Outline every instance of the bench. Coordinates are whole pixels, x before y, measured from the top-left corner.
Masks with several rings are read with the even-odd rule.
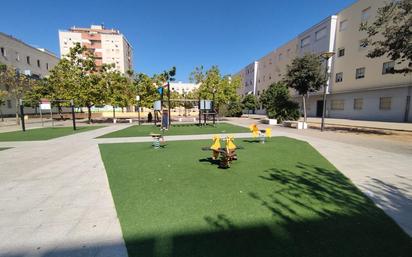
[[[128,121],[130,123],[132,123],[133,122],[131,118],[115,118],[114,117],[113,122],[115,124],[119,121],[123,121],[121,120]]]
[[[285,127],[287,127],[299,129],[307,129],[307,123],[305,123],[301,121],[283,121],[282,125]]]

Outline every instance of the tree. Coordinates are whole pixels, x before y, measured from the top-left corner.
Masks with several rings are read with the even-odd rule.
[[[279,82],[271,84],[268,89],[263,91],[259,99],[266,111],[268,118],[272,119],[276,119],[280,122],[287,120],[297,120],[299,117],[299,104],[291,100],[291,99],[288,87],[284,83]]]
[[[257,97],[253,94],[246,94],[242,100],[242,104],[244,108],[248,110],[248,115],[252,109],[253,112],[259,105]]]
[[[7,91],[1,90],[0,91],[0,111],[1,121],[4,121],[3,113],[1,107],[5,104],[6,100],[6,98],[8,95]]]
[[[368,52],[367,57],[374,58],[387,55],[391,60],[402,66],[399,68],[394,68],[392,72],[397,73],[406,74],[412,71],[412,0],[400,0],[398,1],[388,1],[386,5],[378,9],[376,19],[370,25],[366,22],[361,24],[360,29],[362,31],[366,31],[368,38],[364,39],[364,44],[370,44],[373,48]],[[403,66],[404,62],[407,66]]]
[[[87,48],[77,43],[70,50],[69,54],[59,61],[59,62],[51,71],[48,79],[51,89],[50,94],[51,100],[69,100],[73,99],[76,105],[87,107],[88,111],[88,121],[91,122],[91,108],[95,105],[104,104],[107,93],[105,91],[107,88],[105,84],[100,81],[102,77],[95,64],[95,60],[93,54]]]
[[[101,79],[100,77],[99,83],[103,83],[101,87],[105,88],[104,92],[106,92],[105,103],[113,106],[113,118],[115,118],[115,107],[117,106],[123,108],[128,107],[135,104],[135,97],[137,93],[133,84],[129,77],[122,75],[119,71],[112,69],[114,65],[104,65],[100,73]]]
[[[308,121],[307,120],[306,101],[309,92],[314,92],[318,90],[323,86],[325,86],[327,80],[323,71],[322,70],[322,61],[320,57],[316,55],[312,54],[305,54],[304,56],[295,58],[290,65],[287,66],[287,71],[284,79],[284,83],[290,88],[292,88],[298,92],[298,94],[302,96],[303,107],[304,111],[304,122]]]
[[[0,84],[6,85],[8,89],[8,95],[12,97],[15,101],[16,113],[16,123],[19,124],[18,111],[19,113],[19,100],[22,99],[26,92],[28,92],[33,84],[34,84],[34,80],[30,77],[19,73],[14,67],[8,66],[4,68],[0,69]]]
[[[143,73],[138,73],[135,77],[134,83],[136,90],[138,96],[139,94],[140,98],[140,105],[141,107],[152,108],[153,106],[154,101],[158,100],[159,96],[154,79]]]
[[[219,66],[213,66],[205,72],[202,66],[194,68],[196,69],[191,73],[190,77],[190,81],[200,85],[197,91],[196,91],[198,98],[212,100],[214,93],[215,101],[215,109],[218,110],[220,106],[224,104],[228,104],[233,101],[238,101],[239,97],[237,91],[241,84],[241,78],[237,76],[235,77],[227,76],[229,75],[222,76],[218,67]]]
[[[232,117],[238,117],[242,116],[243,112],[242,104],[238,101],[233,101],[235,102],[230,102],[227,106],[227,116]]]

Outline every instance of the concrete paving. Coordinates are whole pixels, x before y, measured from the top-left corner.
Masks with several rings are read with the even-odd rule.
[[[16,147],[0,152],[0,256],[127,256],[127,254],[105,171],[98,148],[98,143],[147,142],[153,140],[149,137],[133,138],[94,138],[110,132],[125,128],[131,125],[117,125],[42,142],[0,142],[0,147]],[[375,147],[375,143],[368,144],[358,138],[331,132],[326,134],[316,133],[312,130],[302,131],[273,127],[273,136],[286,136],[307,141],[329,160],[405,230],[412,237],[412,154],[388,143],[383,143],[381,147]],[[210,139],[212,135],[197,135],[193,136],[167,136],[165,141],[180,140]],[[231,123],[247,126],[256,121],[251,119],[230,119]],[[249,133],[234,134],[236,138],[250,137]],[[269,125],[258,125],[263,128]]]
[[[97,145],[92,138],[120,129],[126,126],[119,125],[59,138],[53,140],[38,142],[2,142],[0,146],[8,146],[16,148],[0,151],[0,256],[127,256],[118,220],[105,171]]]

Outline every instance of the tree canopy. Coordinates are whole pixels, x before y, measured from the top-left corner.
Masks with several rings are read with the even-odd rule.
[[[218,110],[220,106],[224,104],[228,104],[234,101],[239,101],[239,97],[237,91],[241,84],[241,78],[237,76],[233,77],[226,75],[222,76],[218,67],[214,65],[208,70],[204,70],[203,66],[197,67],[195,69],[190,76],[190,81],[193,83],[199,84],[199,87],[196,93],[199,98],[211,100],[213,99],[213,93],[215,96],[215,106]]]
[[[405,74],[412,71],[412,0],[401,0],[397,1],[388,1],[385,6],[382,7],[377,10],[377,15],[374,21],[371,23],[366,22],[361,24],[360,31],[366,31],[368,37],[363,41],[372,46],[371,50],[368,52],[367,57],[374,58],[384,56],[388,56],[391,60],[396,62],[400,66],[393,69],[393,73],[401,73]]]
[[[290,65],[287,66],[287,70],[286,74],[284,78],[284,82],[288,87],[293,89],[297,91],[302,97],[304,110],[304,118],[306,123],[306,98],[308,97],[308,93],[318,91],[321,87],[326,85],[327,78],[322,70],[322,61],[320,57],[314,54],[305,54],[304,56],[295,58]]]

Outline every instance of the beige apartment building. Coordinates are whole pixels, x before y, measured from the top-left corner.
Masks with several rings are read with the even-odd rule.
[[[94,54],[96,66],[100,67],[104,64],[114,64],[116,70],[117,70],[124,74],[128,71],[133,69],[132,66],[132,48],[126,37],[117,30],[111,29],[107,29],[102,25],[91,25],[91,28],[81,28],[73,27],[66,31],[59,31],[60,53],[62,58],[68,54],[71,48],[77,43],[79,43],[89,49]]]
[[[41,78],[47,76],[52,68],[59,62],[59,58],[52,53],[46,50],[47,49],[33,47],[26,43],[9,35],[0,32],[0,63],[4,64],[10,67],[14,67],[19,73],[36,78]],[[9,97],[6,101],[4,105],[0,107],[2,111],[6,116],[15,114],[16,108],[16,103],[13,98]],[[8,91],[10,90],[7,85],[0,85],[0,89]],[[28,113],[34,112],[35,110],[31,108],[27,108],[24,110]]]
[[[385,57],[371,59],[366,57],[369,47],[361,44],[361,40],[366,37],[366,33],[358,30],[362,21],[373,21],[378,8],[385,4],[385,0],[359,0],[338,13],[327,18],[303,32],[283,46],[271,52],[257,61],[256,74],[256,88],[254,92],[257,96],[271,84],[282,79],[288,64],[297,56],[302,56],[306,51],[318,54],[328,51],[332,51],[336,53],[334,57],[329,60],[328,69],[330,76],[327,85],[327,94],[326,113],[327,117],[385,121],[412,122],[411,98],[412,84],[412,74],[404,75],[390,73],[391,68],[396,64]],[[323,89],[311,94],[308,101],[308,116],[321,116],[323,107],[322,95]],[[236,74],[242,76],[244,85],[238,92],[243,95],[249,91],[250,81],[245,81],[245,74],[249,65]],[[300,97],[292,92],[295,99],[300,102]],[[258,113],[264,113],[264,110],[258,110]]]

